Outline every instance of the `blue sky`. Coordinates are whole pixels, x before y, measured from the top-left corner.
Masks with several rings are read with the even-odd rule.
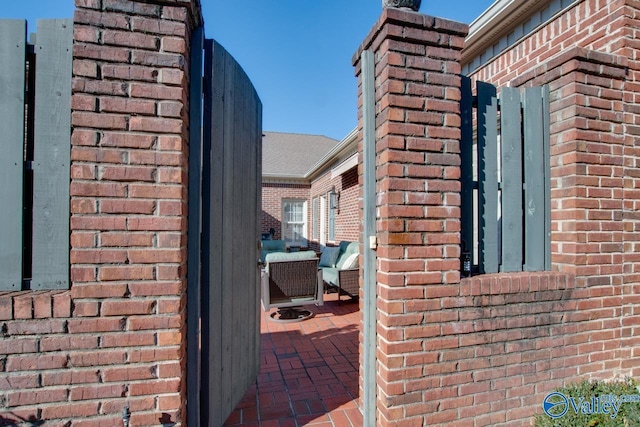
[[[352,56],[382,12],[381,0],[202,0],[206,37],[214,38],[226,48],[243,67],[255,85],[264,107],[263,125],[265,130],[286,132],[319,134],[341,139],[357,125],[357,84],[351,64]],[[73,0],[0,0],[0,18],[23,18],[28,20],[30,30],[34,29],[36,19],[73,17]],[[469,23],[489,7],[493,0],[423,0],[420,12],[426,14]]]

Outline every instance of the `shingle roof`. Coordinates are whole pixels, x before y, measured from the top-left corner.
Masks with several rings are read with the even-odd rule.
[[[263,168],[262,173],[266,175],[273,175],[287,177],[303,177],[333,148],[340,142],[327,136],[273,132],[263,132]]]

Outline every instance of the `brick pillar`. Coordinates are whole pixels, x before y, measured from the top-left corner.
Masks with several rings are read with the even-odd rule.
[[[448,421],[440,416],[438,408],[438,390],[440,386],[438,349],[458,346],[456,336],[440,338],[442,323],[452,320],[441,317],[440,310],[452,305],[459,294],[460,218],[460,159],[459,155],[460,125],[459,109],[460,91],[460,53],[469,27],[463,24],[396,9],[386,9],[354,57],[354,63],[361,87],[362,81],[360,57],[363,50],[373,51],[375,58],[376,113],[377,269],[377,423],[383,426],[412,426],[433,425]],[[362,116],[359,127],[362,132]]]
[[[73,77],[71,164],[71,279],[72,317],[68,322],[68,334],[98,337],[97,346],[86,353],[71,354],[69,361],[75,367],[97,373],[96,384],[86,384],[83,390],[70,389],[70,400],[89,400],[102,404],[84,414],[86,425],[119,425],[123,406],[128,403],[132,412],[131,425],[180,424],[185,418],[185,351],[188,140],[188,73],[190,34],[202,20],[198,0],[75,0]]]

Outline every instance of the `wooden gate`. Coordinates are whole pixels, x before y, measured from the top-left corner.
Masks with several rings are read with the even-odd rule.
[[[221,426],[255,380],[259,371],[259,340],[260,336],[259,297],[260,272],[258,267],[260,234],[259,223],[261,204],[261,171],[262,105],[250,80],[232,56],[214,40],[203,40],[200,29],[195,35],[193,46],[191,120],[190,186],[189,275],[188,316],[189,320],[188,389],[188,425],[193,426]],[[202,68],[201,45],[204,51],[204,79],[196,77]],[[205,100],[200,107],[194,100],[202,92]],[[201,116],[204,120],[201,127],[197,121]]]

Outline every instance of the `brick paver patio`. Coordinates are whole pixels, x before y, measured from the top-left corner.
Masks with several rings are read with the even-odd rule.
[[[325,306],[309,308],[315,312],[315,317],[302,322],[286,324],[277,323],[268,319],[268,313],[262,313],[261,336],[261,370],[256,383],[246,394],[241,402],[227,420],[224,426],[287,427],[305,426],[320,427],[362,427],[362,415],[357,405],[358,391],[358,329],[361,318],[357,302],[347,302],[344,296],[340,304],[336,294],[325,294]]]

